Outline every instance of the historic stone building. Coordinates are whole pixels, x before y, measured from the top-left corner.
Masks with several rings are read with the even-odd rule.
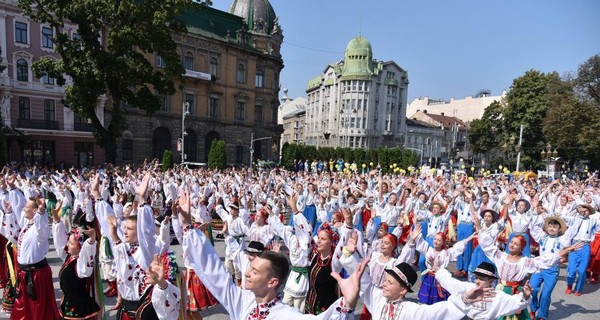
[[[135,109],[127,109],[127,127],[118,143],[118,162],[141,162],[145,158],[162,158],[164,150],[173,150],[175,162],[181,161],[181,140],[183,131],[183,147],[186,162],[206,162],[212,141],[217,138],[226,141],[228,164],[249,164],[250,150],[253,145],[253,159],[272,159],[277,157],[277,147],[283,130],[277,123],[279,77],[283,64],[280,50],[283,39],[281,27],[270,3],[266,0],[234,0],[228,13],[210,7],[198,5],[196,10],[187,11],[182,17],[188,28],[188,34],[174,35],[186,73],[182,85],[183,89],[170,96],[162,96],[162,109],[150,117]],[[154,57],[156,68],[160,68],[163,62],[160,57]],[[187,106],[189,112],[182,116]]]
[[[404,144],[405,123],[407,102],[408,78],[407,72],[393,61],[378,61],[374,59],[371,45],[367,39],[359,35],[348,43],[343,60],[326,66],[321,74],[308,82],[305,133],[305,143],[309,145],[358,148],[399,147]]]
[[[7,141],[6,151],[8,160],[43,165],[87,165],[104,163],[104,152],[95,142],[91,126],[88,121],[77,116],[68,108],[62,104],[65,87],[57,85],[55,79],[47,76],[35,77],[31,63],[43,57],[59,58],[53,42],[54,30],[48,25],[38,23],[23,15],[14,0],[2,0],[0,4],[0,44],[2,65],[5,69],[0,75],[0,105],[2,113],[2,123]],[[77,36],[77,26],[67,23],[63,31],[71,37]],[[100,100],[96,108],[96,113],[101,121],[104,117],[104,101]]]

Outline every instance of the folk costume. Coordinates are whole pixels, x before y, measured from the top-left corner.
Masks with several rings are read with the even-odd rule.
[[[329,308],[317,316],[301,314],[298,310],[283,303],[279,297],[267,303],[258,304],[254,294],[235,285],[230,276],[225,270],[219,256],[206,237],[198,230],[190,228],[185,228],[182,246],[186,257],[194,269],[204,271],[198,275],[208,288],[225,308],[232,320],[274,320],[283,319],[290,320],[313,319],[319,320],[323,319],[340,320],[353,319],[353,313],[344,303],[342,298],[337,299]]]

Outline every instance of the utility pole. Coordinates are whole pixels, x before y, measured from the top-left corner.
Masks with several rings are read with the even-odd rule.
[[[520,126],[519,142],[518,145],[519,151],[518,149],[517,159],[516,170],[518,173],[520,168],[521,150],[522,142],[524,126],[522,123]]]

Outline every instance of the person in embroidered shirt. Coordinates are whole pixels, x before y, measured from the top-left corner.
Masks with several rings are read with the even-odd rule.
[[[515,295],[509,295],[500,290],[495,290],[495,295],[490,301],[474,303],[470,305],[461,306],[460,309],[465,311],[467,316],[471,319],[478,320],[495,319],[507,315],[516,313],[524,309],[529,305],[531,298],[532,288],[527,282],[523,287],[523,292]],[[453,278],[449,271],[443,268],[437,269],[435,275],[436,280],[451,294],[455,295],[478,286],[482,288],[493,288],[497,279],[495,266],[491,263],[485,262],[481,262],[474,271],[475,283],[460,281]]]
[[[386,269],[385,279],[381,288],[376,287],[371,281],[370,276],[365,272],[361,279],[361,285],[360,296],[372,315],[372,320],[404,320],[415,319],[415,315],[420,320],[430,320],[446,319],[444,320],[462,319],[465,314],[464,310],[465,306],[476,302],[489,301],[495,294],[492,288],[483,288],[479,286],[464,292],[460,295],[452,295],[447,301],[443,301],[430,305],[423,305],[411,302],[405,301],[406,293],[413,292],[412,288],[416,283],[418,275],[410,264],[403,262],[389,269]]]
[[[153,212],[150,206],[144,203],[143,199],[147,199],[147,190],[151,175],[149,170],[144,176],[140,185],[135,188],[137,199],[142,204],[137,210],[137,215],[131,215],[124,219],[125,226],[122,241],[117,232],[117,220],[113,214],[107,216],[109,227],[109,237],[112,243],[112,248],[117,276],[117,285],[121,300],[121,305],[117,313],[117,320],[133,320],[140,313],[164,319],[174,320],[178,318],[180,298],[180,290],[175,286],[167,282],[166,288],[159,285],[158,290],[148,284],[147,273],[152,263],[154,256],[159,253],[154,236],[155,230]],[[97,180],[93,186],[94,197],[98,196]],[[151,307],[155,310],[147,312],[146,308]]]
[[[198,230],[191,228],[189,194],[187,190],[181,193],[179,200],[180,206],[179,218],[183,228],[183,245],[184,255],[195,270],[203,270],[198,275],[207,287],[222,304],[232,319],[236,320],[261,319],[267,320],[284,319],[290,320],[303,319],[325,319],[340,320],[353,318],[352,310],[357,302],[360,277],[365,267],[365,261],[349,279],[343,279],[337,274],[331,274],[337,280],[344,297],[340,298],[325,311],[318,316],[301,314],[297,309],[282,303],[278,295],[278,289],[285,281],[289,272],[289,263],[286,257],[281,254],[269,251],[263,252],[251,262],[250,268],[246,273],[245,284],[246,290],[240,288],[234,284],[214,248],[204,234]]]
[[[62,317],[66,319],[93,319],[101,312],[100,307],[95,300],[90,294],[90,288],[88,288],[88,281],[93,274],[94,270],[94,262],[96,254],[96,233],[94,227],[94,221],[90,222],[86,221],[84,212],[80,212],[73,220],[73,227],[70,233],[67,232],[65,221],[61,219],[58,214],[54,215],[54,222],[52,228],[52,232],[56,251],[58,255],[64,262],[59,272],[59,277],[60,287],[63,292],[63,297],[61,298],[60,311]]]
[[[25,205],[22,212],[21,229],[18,239],[17,259],[18,263],[18,273],[16,289],[17,293],[10,319],[23,320],[34,320],[59,319],[59,315],[55,300],[51,269],[45,257],[49,249],[49,238],[50,232],[48,216],[45,212],[43,199],[30,198]]]

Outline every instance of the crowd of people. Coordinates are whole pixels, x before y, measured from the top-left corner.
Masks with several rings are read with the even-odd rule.
[[[55,170],[24,166],[5,166],[1,173],[0,248],[0,286],[4,288],[1,307],[14,319],[102,319],[108,315],[104,297],[117,295],[117,319],[202,319],[201,311],[221,303],[232,319],[274,319],[281,316],[290,319],[350,319],[356,314],[362,319],[408,319],[418,314],[421,319],[497,319],[548,319],[551,298],[561,266],[566,265],[567,294],[582,295],[584,286],[597,284],[600,273],[600,193],[598,177],[591,175],[584,180],[513,179],[507,176],[468,177],[464,174],[437,176],[434,171],[383,173],[379,170],[340,170],[332,165],[305,170],[265,169],[241,169],[213,170],[179,167],[162,172],[155,161],[137,167],[129,166]],[[50,239],[63,263],[58,276],[62,297],[56,306],[51,270],[47,261]],[[222,238],[225,245],[224,263],[214,247],[215,238]],[[177,256],[171,248],[172,236],[182,245],[183,255]],[[407,294],[417,291],[418,304],[405,300]],[[363,310],[354,310],[359,299],[365,304]],[[453,263],[456,267],[453,273],[447,271]]]

